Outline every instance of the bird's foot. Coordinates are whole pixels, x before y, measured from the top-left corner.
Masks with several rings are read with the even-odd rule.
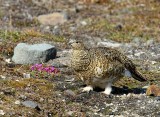
[[[110,87],[108,87],[104,89],[106,90],[101,93],[103,94],[108,98],[112,98],[113,96],[113,94],[111,94],[112,88]]]
[[[112,90],[112,88],[111,87],[107,87],[106,86],[105,91],[101,92],[107,95],[110,95]]]
[[[89,85],[89,86],[84,87],[82,90],[82,92],[88,92],[93,91],[93,87]]]
[[[106,95],[110,95],[110,93],[103,91],[102,93]]]

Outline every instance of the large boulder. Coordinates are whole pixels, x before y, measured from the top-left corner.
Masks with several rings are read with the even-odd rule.
[[[14,54],[12,58],[13,61],[18,64],[32,64],[46,62],[51,59],[54,59],[56,56],[57,51],[55,47],[51,45],[47,44],[43,43],[45,44],[37,44],[31,45],[24,43],[19,43],[15,48],[14,50]]]

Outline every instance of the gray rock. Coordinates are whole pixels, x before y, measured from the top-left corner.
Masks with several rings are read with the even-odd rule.
[[[60,31],[61,31],[59,26],[55,25],[57,26],[54,26],[53,30],[52,28],[52,33],[55,35],[60,35]]]
[[[62,51],[57,51],[57,56],[64,57],[70,56],[71,52],[71,49],[66,49]]]
[[[74,97],[76,96],[75,92],[74,92],[71,90],[67,90],[64,92],[65,94],[66,95]]]
[[[160,96],[158,96],[154,98],[158,101],[160,101]]]
[[[142,44],[142,40],[138,37],[136,37],[132,40],[131,44],[132,43],[138,46]]]
[[[70,57],[61,57],[53,60],[52,61],[51,65],[59,68],[70,66],[71,61],[70,63]]]
[[[152,60],[160,62],[160,54],[158,54],[156,55],[151,57],[152,59]]]
[[[75,11],[78,12],[79,12],[85,9],[87,7],[84,5],[77,4],[75,7]]]
[[[99,42],[96,44],[100,47],[109,47],[114,48],[122,46],[122,44],[115,42]]]
[[[37,44],[31,45],[24,43],[19,43],[14,49],[14,54],[12,58],[13,61],[18,64],[32,64],[46,62],[51,59],[54,59],[56,56],[57,51],[56,50],[54,46],[47,44],[43,43],[45,44]]]
[[[23,104],[21,105],[27,106],[25,107],[35,108],[39,105],[38,104],[32,101],[25,101],[21,103]]]
[[[150,56],[149,52],[148,55],[145,53],[140,53],[139,57],[142,61],[143,60],[149,59],[149,54]],[[137,54],[138,54],[138,53],[137,52]]]
[[[154,44],[154,39],[149,39],[151,40],[147,40],[146,44],[145,42],[144,44],[145,46],[149,46]]]

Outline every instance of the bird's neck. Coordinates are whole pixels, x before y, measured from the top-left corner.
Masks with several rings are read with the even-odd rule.
[[[88,57],[88,51],[86,50],[73,50],[72,55],[74,58],[81,59],[87,59]]]

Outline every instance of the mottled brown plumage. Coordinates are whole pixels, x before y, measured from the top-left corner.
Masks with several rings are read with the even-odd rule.
[[[146,81],[146,79],[137,71],[135,66],[131,60],[127,57],[118,51],[117,50],[105,47],[94,48],[88,49],[85,48],[84,44],[78,41],[71,43],[72,48],[71,65],[71,66],[74,70],[78,78],[84,81],[87,86],[82,90],[86,91],[93,90],[94,87],[98,87],[103,88],[105,89],[104,93],[106,94],[110,94],[111,90],[111,85],[118,80],[124,76],[126,72],[129,76],[130,75],[137,80],[142,81]]]

